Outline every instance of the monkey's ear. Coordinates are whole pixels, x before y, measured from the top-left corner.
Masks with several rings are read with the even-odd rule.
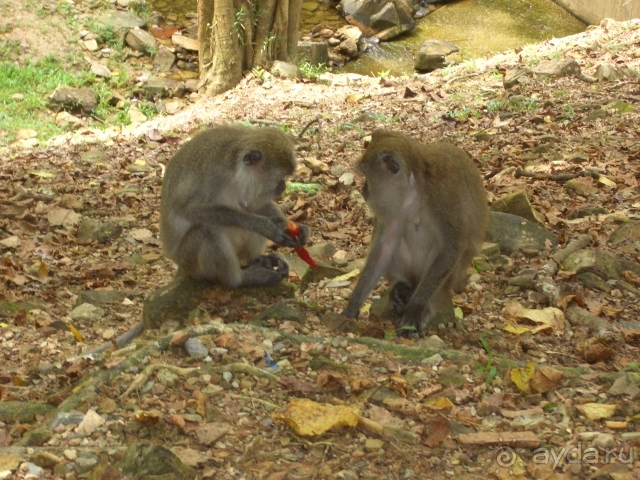
[[[380,159],[385,168],[392,174],[397,174],[400,168],[399,164],[395,158],[391,153],[387,152],[382,152],[380,155]]]
[[[245,165],[250,166],[256,165],[258,163],[263,159],[263,155],[261,151],[255,150],[251,150],[245,154],[242,160]]]

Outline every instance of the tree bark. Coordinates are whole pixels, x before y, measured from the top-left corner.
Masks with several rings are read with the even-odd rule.
[[[295,61],[299,34],[298,29],[303,0],[198,0],[198,27],[200,75],[200,86],[205,88],[208,94],[217,94],[233,88],[242,78],[243,71],[258,67],[267,68],[273,60]]]

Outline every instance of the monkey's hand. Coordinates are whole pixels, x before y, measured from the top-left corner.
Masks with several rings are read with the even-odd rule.
[[[399,336],[410,337],[417,336],[421,338],[424,337],[424,326],[422,320],[423,314],[422,309],[413,308],[409,304],[405,309],[401,319],[396,324],[396,331]]]
[[[299,247],[303,246],[307,244],[309,234],[309,230],[308,226],[301,224],[297,224],[299,231],[299,232],[295,240],[298,244],[294,246]]]

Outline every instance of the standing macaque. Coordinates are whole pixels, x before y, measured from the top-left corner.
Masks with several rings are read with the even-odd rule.
[[[225,125],[203,131],[182,146],[167,165],[162,188],[160,214],[160,233],[166,255],[179,266],[178,275],[187,275],[195,279],[216,282],[229,287],[267,285],[277,283],[288,276],[288,266],[283,257],[275,253],[264,255],[267,239],[286,247],[300,247],[308,241],[308,227],[300,225],[300,234],[294,239],[287,232],[287,220],[275,202],[285,189],[285,177],[295,172],[296,164],[293,144],[285,134],[274,128],[256,129],[238,125]]]
[[[414,327],[421,337],[436,313],[444,307],[452,310],[452,291],[461,291],[467,283],[467,271],[472,259],[478,252],[485,237],[488,221],[488,210],[484,187],[478,171],[468,154],[455,146],[445,143],[423,144],[402,133],[382,130],[376,130],[357,167],[366,177],[363,194],[374,215],[374,227],[370,251],[356,287],[344,312],[347,317],[356,318],[365,299],[383,276],[391,283],[390,311],[399,318],[396,328]]]

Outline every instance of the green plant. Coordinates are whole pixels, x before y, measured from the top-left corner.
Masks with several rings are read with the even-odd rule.
[[[493,364],[493,360],[494,356],[491,348],[489,344],[485,338],[481,338],[480,341],[483,347],[487,354],[487,362],[485,366],[478,369],[477,374],[478,376],[484,373],[488,374],[486,380],[485,378],[484,387],[488,387],[491,382],[498,374],[496,367]]]
[[[236,31],[237,37],[241,44],[244,45],[245,25],[246,20],[248,15],[244,11],[242,7],[235,14],[236,19],[234,23],[234,27]]]
[[[2,25],[0,25],[0,34],[10,33],[15,27],[16,25],[10,22],[9,23]]]
[[[270,34],[270,36],[265,39],[263,45],[263,51],[268,49],[270,43],[276,40],[277,36],[274,34]]]
[[[301,74],[303,77],[315,80],[321,75],[327,72],[328,70],[327,66],[324,64],[315,65],[303,60],[300,62],[299,67]]]
[[[488,112],[496,112],[501,110],[504,106],[504,102],[503,102],[496,100],[489,100],[486,104],[486,108]]]
[[[156,105],[151,102],[145,101],[141,101],[136,104],[137,109],[141,111],[147,118],[152,118],[158,115],[158,111]]]
[[[390,76],[390,70],[381,70],[375,75],[379,78],[386,78]]]
[[[101,42],[106,44],[112,47],[116,48],[120,47],[116,32],[113,26],[109,25],[104,25],[97,23],[91,23],[88,28],[91,32],[98,36],[98,38]]]
[[[0,40],[0,59],[6,61],[15,62],[19,60],[20,54],[22,49],[19,41],[11,40],[6,40],[4,41]]]

